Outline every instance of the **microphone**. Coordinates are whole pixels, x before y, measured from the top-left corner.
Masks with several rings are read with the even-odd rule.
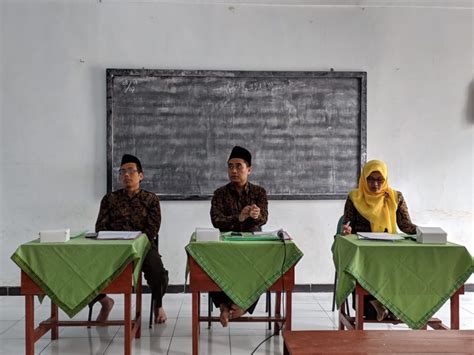
[[[279,230],[277,233],[278,238],[282,241],[284,241],[284,234],[282,230]]]

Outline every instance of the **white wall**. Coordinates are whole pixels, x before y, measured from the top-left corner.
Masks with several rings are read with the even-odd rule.
[[[3,54],[0,116],[3,120],[1,147],[3,158],[0,171],[2,220],[0,226],[0,239],[3,243],[0,261],[0,285],[19,285],[19,271],[8,258],[18,245],[33,238],[39,229],[67,226],[74,229],[93,228],[101,197],[106,191],[106,157],[105,68],[281,70],[330,70],[368,71],[368,157],[386,160],[389,167],[392,186],[404,192],[415,224],[438,225],[449,231],[449,240],[465,244],[474,255],[473,168],[474,123],[467,115],[469,88],[473,80],[473,57],[472,2],[456,2],[470,5],[471,9],[453,8],[450,1],[417,1],[421,4],[435,3],[438,7],[342,6],[269,6],[262,0],[256,6],[225,3],[195,4],[193,0],[180,2],[109,0],[43,1],[23,0],[19,2],[4,1],[0,49]],[[305,254],[297,269],[297,283],[332,283],[333,271],[330,249],[337,219],[342,213],[344,201],[270,201],[270,226],[284,226],[296,237],[296,241]],[[162,205],[163,218],[160,247],[173,284],[182,283],[185,263],[184,247],[194,227],[210,225],[208,201],[178,202],[164,201]],[[394,4],[398,1],[382,1],[378,4]]]
[[[2,40],[4,36],[0,35],[0,167],[3,167],[3,150],[4,132],[5,130],[3,126],[3,81],[3,72],[4,68],[3,63],[3,44]],[[0,170],[0,257],[4,257],[4,241],[3,222],[4,218],[3,213],[3,174]],[[3,25],[4,23],[3,16],[3,5],[0,0],[0,33],[4,33],[4,29]],[[0,274],[0,281],[3,275]],[[2,285],[1,280],[0,285]]]

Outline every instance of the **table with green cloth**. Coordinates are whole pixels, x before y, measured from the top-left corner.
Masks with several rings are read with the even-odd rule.
[[[135,285],[141,274],[141,267],[143,259],[151,246],[145,234],[133,240],[99,240],[86,238],[83,233],[63,243],[41,243],[39,239],[20,245],[11,258],[44,292],[58,306],[70,317],[74,317],[77,313],[91,301],[120,274],[130,262],[134,262],[134,279]]]
[[[336,294],[336,301],[338,309],[358,283],[412,329],[422,328],[436,311],[461,287],[474,271],[474,263],[472,257],[465,247],[454,243],[440,244],[421,244],[409,239],[392,241],[359,240],[356,235],[343,236],[337,235],[332,246],[333,259],[338,275]]]
[[[254,240],[229,241],[224,239],[227,234],[221,232],[220,241],[208,242],[196,242],[193,234],[190,243],[184,248],[187,252],[234,303],[244,309],[249,308],[259,297],[263,293],[285,273],[300,260],[303,254],[292,241],[285,241],[285,245],[279,240],[260,240],[266,236],[260,236]],[[242,235],[252,238],[251,233]]]
[[[270,310],[268,317],[241,317],[230,321],[274,322],[274,334],[278,334],[283,322],[287,330],[291,328],[291,295],[294,285],[295,264],[302,258],[303,254],[293,242],[285,240],[285,244],[275,236],[267,235],[256,236],[249,233],[242,233],[241,237],[231,238],[231,233],[221,233],[219,241],[195,241],[195,234],[191,237],[191,241],[185,248],[188,254],[190,281],[190,289],[192,293],[192,354],[197,355],[199,351],[199,322],[207,322],[218,321],[219,317],[203,317],[199,316],[200,308],[200,292],[221,291],[225,292],[234,303],[244,309],[248,308],[267,290],[276,292],[276,299],[274,317],[270,316]],[[284,316],[280,314],[281,296],[282,291],[286,293]]]

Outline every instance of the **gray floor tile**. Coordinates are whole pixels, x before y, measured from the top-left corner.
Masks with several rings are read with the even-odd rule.
[[[143,337],[139,339],[135,339],[132,343],[132,354],[137,355],[162,354],[167,354],[171,341],[171,337],[162,336],[164,337]],[[106,350],[104,354],[109,355],[123,354],[124,344],[124,338],[115,338],[113,342]]]
[[[156,325],[151,329],[147,328],[150,302],[149,297],[144,296],[143,301],[142,338],[133,341],[133,354],[189,354],[191,350],[191,294],[167,294],[163,304],[169,320],[163,325]],[[47,354],[115,354],[123,352],[123,327],[116,326],[103,328],[67,327],[60,328],[60,340],[50,342],[48,333],[36,344],[36,353]],[[204,354],[248,354],[263,340],[273,333],[267,329],[267,323],[249,323],[231,322],[228,328],[224,328],[218,323],[214,323],[209,330],[206,323],[201,323],[200,342],[200,351]],[[329,330],[338,328],[338,311],[331,312],[332,293],[318,293],[310,294],[294,293],[292,326],[293,330]],[[24,353],[24,297],[0,296],[0,355]],[[460,321],[461,329],[474,329],[474,294],[468,293],[461,296]],[[282,354],[282,336],[276,336],[263,344],[256,354]],[[50,303],[47,299],[42,305],[35,299],[35,322],[48,318],[50,312]],[[377,329],[410,330],[406,325],[376,324],[365,324],[364,329]],[[116,297],[111,319],[118,319],[123,317],[123,297]],[[450,310],[448,302],[434,315],[448,325],[450,324]],[[262,296],[253,316],[265,315],[265,301]],[[201,305],[201,314],[207,314],[207,294],[203,294]],[[87,317],[87,309],[83,309],[74,319],[84,321]],[[60,319],[70,319],[61,310]],[[97,316],[100,308],[97,304],[93,317]],[[213,315],[218,316],[220,311],[214,310]]]
[[[112,341],[112,339],[94,338],[61,338],[51,342],[44,350],[39,353],[42,355],[50,355],[54,354],[61,355],[65,354],[72,355],[95,354],[99,355],[103,354]]]
[[[25,354],[25,343],[23,339],[1,339],[0,344],[0,354],[4,355]],[[35,344],[35,354],[39,354],[50,342],[49,339],[39,339]]]
[[[248,355],[267,337],[263,336],[231,336],[231,351],[232,355]],[[255,353],[256,354],[270,354],[274,355],[283,353],[283,338],[280,336],[273,336],[261,345]]]
[[[201,336],[199,343],[199,353],[203,354],[212,355],[230,355],[230,344],[228,336],[216,336]],[[192,341],[191,337],[172,337],[170,348],[168,354],[171,355],[178,355],[191,354],[192,350]]]

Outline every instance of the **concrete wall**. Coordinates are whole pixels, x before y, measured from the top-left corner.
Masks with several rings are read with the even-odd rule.
[[[3,1],[1,9],[0,60],[1,77],[0,102],[2,167],[0,171],[2,219],[0,223],[0,285],[19,285],[19,270],[8,258],[18,245],[34,238],[39,229],[67,227],[74,229],[93,228],[101,199],[106,190],[106,153],[105,68],[124,68],[256,70],[330,70],[368,71],[368,159],[384,159],[388,163],[392,187],[404,192],[414,222],[421,225],[438,225],[448,231],[450,240],[466,245],[474,255],[474,193],[473,189],[474,121],[468,114],[468,102],[473,80],[473,14],[471,1],[337,1],[338,4],[364,4],[368,6],[327,6],[327,1],[298,1],[296,5],[285,5],[291,1],[279,1],[277,7],[264,0],[247,5],[225,1],[211,1],[207,3],[115,0],[45,1]],[[297,269],[297,283],[332,283],[333,271],[330,249],[337,219],[342,214],[344,201],[269,201],[269,226],[283,226],[292,233],[305,255]],[[209,201],[179,202],[162,202],[163,218],[160,247],[173,284],[183,283],[185,263],[184,246],[195,227],[209,225]]]
[[[4,22],[3,15],[3,5],[0,1],[0,167],[3,167],[3,149],[4,135],[5,129],[3,123],[3,73],[4,69],[3,60],[3,36],[1,35],[5,30],[3,26]],[[0,257],[4,258],[5,251],[4,243],[4,239],[3,222],[4,218],[3,211],[3,191],[4,187],[3,180],[3,174],[0,170]],[[0,274],[0,281],[4,276]],[[0,283],[1,286],[1,280]]]

